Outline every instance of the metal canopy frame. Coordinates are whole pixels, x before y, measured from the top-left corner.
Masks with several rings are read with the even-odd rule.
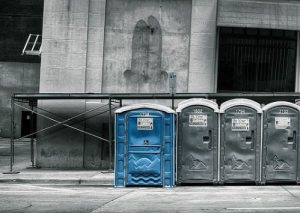
[[[14,142],[22,139],[26,137],[31,137],[31,163],[34,168],[34,140],[32,136],[58,126],[64,126],[75,130],[96,138],[100,141],[109,142],[109,157],[110,169],[112,172],[112,145],[113,141],[112,124],[112,110],[118,108],[111,103],[117,102],[121,108],[123,100],[141,100],[162,99],[171,101],[172,108],[174,109],[174,100],[196,98],[203,98],[221,100],[226,100],[236,98],[247,98],[259,101],[266,100],[295,100],[300,99],[300,93],[282,93],[278,92],[274,93],[262,93],[257,92],[253,93],[179,93],[175,94],[163,93],[92,93],[16,93],[11,96],[11,126],[10,155],[10,171],[3,174],[15,174],[20,172],[13,171],[14,157]],[[81,99],[89,99],[108,100],[108,104],[100,106],[84,112],[82,112],[72,117],[60,121],[38,112],[38,110],[45,111],[37,106],[38,100],[78,100]],[[80,129],[66,123],[94,111],[108,106],[109,109],[100,113],[109,113],[108,119],[109,131],[108,139],[103,138],[84,130]],[[15,133],[14,129],[15,121],[15,106],[30,111],[32,115],[35,114],[55,122],[55,124],[44,128],[19,138],[15,139]],[[29,104],[29,107],[24,107],[17,102]],[[32,132],[33,122],[32,120],[30,127],[31,132]],[[54,115],[53,113],[46,111],[47,113]],[[88,117],[83,120],[89,119]]]

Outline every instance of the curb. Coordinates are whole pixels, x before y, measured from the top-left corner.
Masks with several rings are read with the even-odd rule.
[[[72,185],[81,186],[79,185],[86,186],[98,186],[113,187],[113,180],[108,179],[106,180],[101,180],[79,179],[0,179],[0,183],[8,183],[12,184],[16,183],[21,184],[27,183],[25,184],[44,184],[63,185]]]

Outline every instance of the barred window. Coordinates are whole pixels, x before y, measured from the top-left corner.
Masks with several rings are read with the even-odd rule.
[[[279,30],[244,28],[220,27],[219,47],[218,82],[218,92],[293,92],[295,88],[296,52],[297,46],[297,32],[295,31]]]

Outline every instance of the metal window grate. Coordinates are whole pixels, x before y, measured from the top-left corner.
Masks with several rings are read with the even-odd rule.
[[[271,30],[262,29],[240,28],[230,28],[225,27],[220,29],[219,52],[218,88],[219,92],[223,91],[240,92],[289,92],[294,91],[295,85],[296,53],[297,41],[297,31]]]
[[[29,35],[22,51],[22,55],[36,55],[40,56],[41,55],[42,47],[42,36],[38,34],[29,34]]]

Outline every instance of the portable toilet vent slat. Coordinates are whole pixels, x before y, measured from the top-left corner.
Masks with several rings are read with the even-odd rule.
[[[155,186],[172,187],[174,184],[174,133],[175,113],[171,108],[155,104],[136,104],[120,108],[115,113],[115,137],[116,143],[115,176],[115,187],[136,186]]]
[[[217,103],[207,99],[200,99],[191,99],[180,102],[176,111],[178,116],[177,117],[177,184],[192,183],[217,183],[218,169],[218,114],[219,111]]]
[[[261,156],[261,118],[262,110],[260,104],[254,101],[247,99],[232,99],[221,104],[220,109],[220,113],[221,117],[220,122],[220,131],[221,135],[220,146],[220,183],[226,182],[230,183],[251,182],[260,183],[261,177],[260,154]]]
[[[300,174],[300,169],[299,158],[300,154],[299,143],[299,116],[300,108],[298,105],[288,102],[282,101],[278,101],[265,105],[263,108],[263,128],[264,132],[263,137],[263,145],[262,170],[263,168],[262,182],[299,182]]]

